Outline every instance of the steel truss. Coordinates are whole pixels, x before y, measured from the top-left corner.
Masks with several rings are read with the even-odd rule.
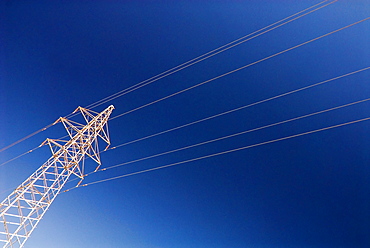
[[[80,180],[79,184],[84,178],[84,159],[86,155],[98,163],[97,171],[101,163],[100,160],[98,142],[98,137],[105,141],[109,147],[110,142],[107,121],[114,108],[112,105],[99,114],[93,111],[80,107],[76,109],[73,113],[80,111],[88,124],[84,125],[64,118],[59,118],[57,122],[62,122],[71,140],[66,141],[53,139],[48,139],[43,143],[49,145],[53,155],[39,168],[10,194],[0,205],[0,220],[4,225],[0,225],[0,245],[3,244],[3,248],[18,248],[23,247],[25,243],[45,213],[70,177],[72,175],[76,175]]]

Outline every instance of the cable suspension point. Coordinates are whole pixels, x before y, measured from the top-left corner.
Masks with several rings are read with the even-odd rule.
[[[85,176],[84,171],[84,160],[86,155],[98,163],[96,170],[100,167],[101,163],[99,154],[98,137],[110,145],[107,124],[108,120],[115,106],[111,105],[101,113],[97,113],[83,108],[79,108],[86,121],[85,125],[63,118],[58,119],[65,127],[70,138],[69,140],[51,139],[48,138],[43,144],[48,144],[52,152],[52,156],[28,178],[13,191],[5,200],[0,203],[0,221],[3,223],[0,226],[0,243],[5,248],[22,248],[49,207],[71,176],[73,175],[80,179],[78,186],[80,185]]]

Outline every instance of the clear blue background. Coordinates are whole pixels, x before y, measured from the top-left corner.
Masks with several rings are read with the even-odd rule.
[[[370,190],[369,121],[208,159],[73,190],[58,196],[29,240],[26,247],[82,248],[93,247],[203,247],[221,248],[236,247],[261,248],[272,247],[370,247]],[[70,113],[78,106],[85,106],[317,3],[320,1],[198,1],[2,1],[0,5],[0,149]],[[370,20],[170,99],[109,122],[112,145],[116,145],[260,100],[369,66]],[[103,167],[109,166],[298,116],[370,97],[369,75],[367,71],[248,109],[102,154]],[[124,112],[354,22],[369,16],[370,6],[368,1],[340,1],[325,8],[201,63],[99,107],[93,110],[101,111],[110,104],[116,105],[113,116]],[[369,103],[355,106],[201,147],[94,174],[86,178],[85,183],[252,144],[370,116]],[[0,168],[0,195],[3,199],[50,156],[49,148],[45,147]],[[0,154],[1,163],[37,146],[47,137],[58,138],[66,133],[58,125]],[[96,165],[88,160],[87,171],[93,170]]]

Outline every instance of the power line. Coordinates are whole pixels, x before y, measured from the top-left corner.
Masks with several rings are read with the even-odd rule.
[[[260,146],[277,142],[306,135],[323,131],[344,126],[365,121],[370,120],[370,117],[360,119],[339,124],[323,128],[305,132],[280,138],[245,146],[234,149],[224,151],[190,159],[165,165],[152,168],[139,171],[109,178],[96,181],[71,188],[62,192],[67,192],[78,187],[83,187],[99,183],[105,182],[122,178],[135,175],[144,173],[152,171],[166,168],[178,165],[201,160],[226,154],[251,148]]]
[[[325,113],[347,107],[366,102],[370,100],[370,98],[365,99],[353,102],[323,110],[293,118],[259,127],[247,130],[229,135],[206,141],[187,146],[175,149],[165,152],[159,153],[145,157],[133,160],[115,165],[100,169],[96,171],[86,174],[86,176],[93,174],[93,173],[105,171],[114,168],[119,167],[130,164],[143,161],[149,159],[169,154],[180,151],[203,145],[230,138],[235,137],[240,135],[257,131],[271,127],[279,125],[298,120],[324,113]],[[75,179],[69,180],[74,181]]]
[[[130,87],[106,97],[94,103],[87,106],[86,108],[94,108],[119,97],[129,93],[154,82],[184,69],[216,55],[255,38],[287,24],[304,16],[314,12],[333,3],[339,1],[337,0],[331,1],[331,2],[319,7],[318,6],[328,1],[326,0],[319,3],[285,18],[242,37],[206,53],[188,61],[172,68],[155,76],[150,78]],[[315,7],[317,8],[307,12],[305,12]],[[293,19],[292,17],[299,15]]]
[[[98,101],[87,106],[86,108],[94,108],[100,105],[131,92],[142,87],[172,74],[204,60],[243,43],[275,29],[300,18],[306,15],[314,12],[320,9],[338,1],[339,0],[335,0],[323,5],[321,5],[330,0],[326,0],[305,9],[287,17],[267,26],[233,41],[215,49],[179,65],[157,75],[136,84],[118,92],[104,98]],[[48,125],[21,139],[1,149],[0,148],[0,153],[22,142],[47,129],[55,124],[55,123]],[[69,118],[74,117],[77,113],[71,113],[64,117]],[[305,12],[315,7],[318,7],[310,11],[306,13]],[[286,20],[290,21],[285,22],[281,24],[278,24]],[[255,34],[256,35],[248,39],[245,39]],[[288,20],[297,15],[300,15],[292,19]],[[300,16],[301,13],[305,13]],[[256,34],[259,32],[261,32],[260,34]],[[260,31],[266,30],[263,32]]]
[[[43,128],[40,129],[20,139],[5,147],[1,149],[0,148],[0,152],[2,152],[16,145],[33,136],[43,131],[44,131],[50,127],[56,124],[56,122],[53,123],[48,125]]]
[[[285,96],[305,90],[311,88],[333,81],[339,79],[361,72],[368,70],[370,67],[366,67],[361,69],[348,73],[326,80],[313,84],[294,90],[287,92],[265,99],[249,104],[230,110],[214,115],[195,121],[182,125],[169,129],[153,134],[121,144],[110,148],[102,152],[108,151],[114,149],[131,144],[148,139],[154,137],[177,130],[196,124],[209,120],[228,114],[250,107],[263,103]],[[6,161],[0,164],[2,166],[11,162],[32,152],[41,147],[41,145]],[[58,139],[63,139],[69,135],[66,135]]]
[[[136,84],[113,94],[85,107],[88,108],[95,108],[105,103],[132,92],[138,89],[148,85],[159,80],[175,73],[191,66],[216,55],[255,38],[271,31],[277,28],[285,25],[291,22],[316,11],[320,9],[338,1],[339,0],[335,0],[330,2],[324,5],[321,5],[329,0],[326,0],[319,3],[287,17],[267,26],[226,44],[197,57],[181,64],[150,78]],[[305,12],[315,7],[316,8],[308,12]],[[75,116],[72,113],[71,117]],[[291,18],[295,16],[298,17]]]
[[[259,127],[247,130],[229,135],[206,141],[191,145],[168,151],[138,159],[119,164],[105,168],[103,168],[95,172],[102,171],[103,171],[114,168],[129,164],[138,162],[156,157],[157,157],[184,150],[211,143],[222,140],[253,132],[272,127],[276,126],[290,122],[321,114],[351,106],[369,101],[370,99],[370,98],[369,98],[357,101],[331,108],[304,115],[297,117],[274,123]]]
[[[328,33],[312,39],[294,46],[266,57],[233,70],[207,80],[192,86],[176,92],[151,102],[138,107],[123,113],[111,118],[111,120],[115,119],[136,111],[152,105],[180,94],[188,91],[216,80],[241,70],[272,58],[285,53],[292,50],[310,43],[325,37],[353,26],[368,20],[370,19],[370,17],[369,17],[367,18],[366,18],[346,26],[335,30]]]
[[[166,130],[150,135],[137,139],[128,142],[109,148],[108,150],[114,149],[144,140],[173,131],[177,130],[196,124],[209,120],[228,114],[244,109],[263,103],[295,93],[311,88],[342,78],[370,69],[370,67],[366,67],[366,68],[361,69],[348,73],[339,76],[310,85],[294,90],[277,95],[269,98],[265,99],[249,104],[230,110],[217,114],[198,120]]]
[[[11,162],[30,153],[40,148],[42,145],[39,146],[34,148],[15,157],[8,160],[0,164],[0,166],[2,166]]]

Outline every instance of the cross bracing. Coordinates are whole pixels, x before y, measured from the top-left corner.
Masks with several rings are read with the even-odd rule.
[[[100,113],[99,113],[79,107],[76,111],[81,112],[87,124],[85,125],[64,118],[60,118],[58,122],[62,122],[70,138],[68,141],[53,139],[47,139],[44,143],[49,145],[52,155],[49,159],[11,193],[0,205],[0,219],[2,223],[0,226],[0,243],[5,248],[16,248],[23,247],[25,243],[39,222],[72,174],[80,178],[80,183],[84,178],[84,159],[86,155],[98,163],[97,170],[101,164],[99,155],[98,136],[109,145],[110,141],[108,133],[107,121],[114,107],[112,105]]]

